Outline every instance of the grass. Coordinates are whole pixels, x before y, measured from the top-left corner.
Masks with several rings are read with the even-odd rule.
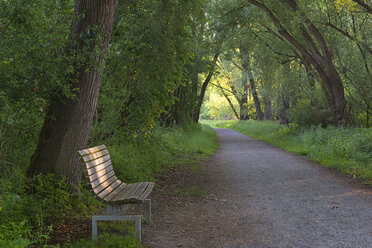
[[[290,126],[281,125],[275,122],[265,121],[257,121],[249,120],[247,121],[203,121],[203,124],[210,125],[211,127],[230,128],[256,139],[262,140],[268,143],[287,151],[301,155],[304,155],[313,160],[325,166],[334,168],[343,173],[351,174],[356,178],[361,178],[372,185],[372,128],[356,128],[334,127],[322,128],[315,126],[305,130],[297,125],[288,125]]]
[[[77,217],[90,216],[98,211],[104,206],[97,201],[88,190],[82,187],[82,193],[78,198],[69,196],[64,184],[48,176],[38,178],[32,185],[37,190],[35,194],[27,194],[26,177],[20,169],[17,173],[17,181],[12,177],[0,176],[0,247],[98,247],[102,248],[109,247],[141,247],[135,240],[131,230],[133,225],[118,224],[111,226],[105,231],[105,225],[98,241],[93,243],[89,238],[54,246],[46,245],[54,224],[62,222],[67,217]],[[160,173],[168,167],[197,161],[212,154],[217,149],[216,134],[210,126],[191,125],[183,128],[164,128],[158,127],[153,130],[151,135],[147,137],[136,138],[129,141],[118,138],[116,141],[100,140],[108,147],[115,170],[116,175],[121,179],[129,183],[133,182],[154,180],[153,174]],[[188,193],[193,196],[201,193],[195,189],[190,189]],[[123,230],[130,235],[118,235],[116,230]]]
[[[216,134],[211,127],[196,125],[185,128],[172,128],[168,129],[160,128],[156,129],[151,137],[147,139],[129,143],[109,145],[108,147],[116,174],[122,179],[127,182],[132,182],[148,180],[153,180],[152,176],[168,166],[189,163],[199,159],[204,158],[212,154],[217,149],[218,145],[216,142]]]
[[[97,242],[93,241],[89,239],[82,239],[70,245],[69,246],[69,247],[74,248],[82,248],[80,247],[89,248],[106,248],[104,247],[111,248],[121,247],[134,248],[139,248],[143,247],[131,236],[124,236],[116,234],[110,234],[106,232],[102,233],[104,234],[99,235],[98,240]]]

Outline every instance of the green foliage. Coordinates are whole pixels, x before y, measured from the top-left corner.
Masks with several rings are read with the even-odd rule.
[[[222,126],[230,125],[235,129],[300,154],[306,154],[313,159],[347,172],[371,180],[371,129],[321,127],[327,127],[331,122],[329,105],[324,95],[321,80],[312,67],[308,68],[295,49],[286,42],[266,15],[245,1],[237,0],[210,1],[196,0],[152,1],[118,1],[103,83],[89,144],[106,143],[109,147],[117,174],[128,182],[148,179],[155,172],[161,171],[162,166],[183,162],[210,154],[216,149],[215,134],[210,128],[197,126],[176,127],[168,129],[157,126],[161,124],[188,123],[199,100],[201,83],[211,68],[211,59],[218,50],[221,55],[217,65],[219,77],[214,77],[216,84],[236,89],[236,95],[242,94],[242,81],[240,49],[243,45],[247,49],[260,101],[271,100],[274,119],[291,121],[291,126],[282,126],[272,122],[227,122],[215,124]],[[75,211],[82,214],[93,210],[99,204],[83,187],[80,199],[72,198],[66,193],[64,184],[50,177],[38,177],[32,182],[28,182],[24,175],[38,140],[38,134],[43,123],[50,99],[57,97],[73,98],[78,89],[71,89],[70,75],[78,70],[93,56],[102,54],[87,54],[83,51],[73,52],[67,42],[73,15],[74,1],[20,0],[0,0],[0,222],[0,246],[12,247],[41,246],[47,240],[51,222]],[[371,20],[360,6],[351,0],[336,0],[314,1],[296,0],[300,8],[319,30],[330,49],[334,63],[344,85],[350,122],[357,126],[369,127],[371,123],[372,103],[371,64],[372,57],[368,49],[371,43]],[[306,44],[300,32],[298,23],[303,23],[303,17],[291,11],[280,1],[264,1],[287,30],[302,44]],[[233,114],[225,100],[216,95],[219,89],[209,90],[201,117],[215,119],[231,118]],[[79,40],[85,44],[94,44],[88,33]],[[252,101],[248,103],[249,117],[255,117]],[[112,247],[119,246],[120,239],[113,236]]]
[[[14,0],[7,1],[1,0],[0,5],[0,59],[0,173],[5,178],[11,178],[14,186],[19,185],[17,181],[27,168],[30,157],[36,146],[39,131],[43,122],[49,99],[53,96],[70,93],[69,85],[64,84],[67,70],[66,65],[67,56],[64,51],[65,44],[68,34],[73,7],[73,1],[50,1],[38,0],[34,1]]]
[[[26,226],[26,222],[24,221],[23,221],[19,223],[13,222],[3,223],[0,227],[0,247],[17,247],[22,248],[26,247],[32,243],[28,237],[30,231],[28,226]]]
[[[236,118],[229,104],[225,98],[216,93],[215,92],[216,88],[211,88],[215,91],[209,91],[206,97],[202,106],[202,109],[200,117],[201,119],[210,120],[219,120],[234,119]],[[235,108],[239,111],[239,107],[237,103],[236,104],[236,99],[232,97],[230,97],[231,101],[235,103]]]
[[[82,247],[89,248],[112,248],[123,247],[134,248],[138,248],[142,247],[141,245],[137,243],[133,236],[123,236],[115,234],[110,234],[106,232],[103,232],[105,233],[99,235],[97,243],[96,241],[88,240],[83,239],[77,242],[74,243],[69,247],[74,248],[78,248]]]
[[[254,138],[262,140],[288,151],[307,156],[312,159],[326,166],[330,166],[342,172],[357,176],[372,183],[372,132],[371,128],[355,128],[335,127],[331,126],[325,129],[317,126],[305,129],[297,125],[291,125],[289,126],[281,125],[275,122],[241,121],[204,121],[203,123],[215,127],[230,128]]]
[[[108,145],[115,170],[117,176],[127,182],[136,182],[148,179],[153,173],[158,172],[165,166],[169,166],[174,165],[174,157],[182,157],[192,159],[211,155],[217,147],[215,139],[215,133],[210,127],[206,126],[191,125],[183,128],[178,127],[166,128],[157,127],[149,137],[145,138],[140,137],[125,143],[121,142]]]
[[[161,114],[167,111],[178,97],[174,95],[175,88],[185,84],[185,80],[189,80],[186,68],[195,55],[194,38],[192,31],[197,23],[202,22],[204,17],[203,2],[198,0],[188,1],[153,1],[141,0],[139,1],[119,2],[117,7],[111,45],[106,67],[102,90],[100,95],[95,127],[101,133],[101,137],[106,137],[120,129],[122,134],[143,135],[149,132],[155,125]]]
[[[331,114],[324,102],[322,107],[311,102],[311,100],[305,99],[300,99],[294,108],[290,110],[290,116],[291,122],[295,123],[303,127],[310,127],[316,125],[320,125],[324,127],[328,126],[332,121]]]
[[[1,203],[0,218],[2,225],[0,230],[0,234],[3,242],[11,247],[26,246],[30,244],[37,245],[45,243],[49,238],[49,233],[52,229],[51,222],[58,221],[66,217],[66,213],[72,214],[74,206],[71,201],[70,196],[67,192],[65,183],[61,180],[57,180],[52,176],[44,176],[41,175],[34,177],[32,182],[26,182],[24,178],[20,177],[18,181],[20,185],[14,186],[8,181],[6,190],[1,193]],[[18,189],[17,194],[12,190]]]

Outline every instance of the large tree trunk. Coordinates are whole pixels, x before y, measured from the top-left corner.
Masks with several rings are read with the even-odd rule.
[[[31,159],[30,166],[26,174],[30,177],[40,173],[44,174],[51,173],[65,178],[70,192],[74,192],[81,176],[82,166],[77,155],[77,151],[87,146],[88,138],[96,107],[99,91],[101,84],[101,77],[105,63],[105,51],[107,50],[111,35],[112,30],[115,6],[115,0],[76,0],[75,4],[74,19],[70,30],[70,34],[68,40],[68,52],[91,58],[82,65],[74,62],[73,66],[78,69],[67,80],[73,89],[79,89],[75,98],[69,99],[63,96],[55,96],[51,100],[45,121],[40,134],[38,144],[36,150]]]

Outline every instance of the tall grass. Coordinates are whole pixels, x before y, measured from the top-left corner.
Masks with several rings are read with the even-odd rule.
[[[189,161],[194,159],[206,157],[210,155],[217,149],[216,134],[210,126],[191,125],[185,128],[178,127],[170,128],[157,128],[149,138],[132,141],[127,143],[108,145],[114,168],[118,177],[128,182],[132,182],[146,180],[150,180],[153,174],[159,172],[165,167]]]
[[[296,125],[288,125],[290,126],[281,125],[275,122],[263,121],[250,121],[204,121],[203,123],[213,127],[230,128],[254,138],[259,139],[293,153],[305,155],[311,159],[320,163],[325,166],[334,168],[343,173],[348,173],[372,183],[372,128],[359,128],[329,127],[324,129],[316,126],[306,129],[300,127]]]

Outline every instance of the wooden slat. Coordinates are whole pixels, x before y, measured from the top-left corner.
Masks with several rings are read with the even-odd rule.
[[[96,173],[95,173],[91,175],[86,174],[88,179],[89,179],[90,182],[92,182],[103,176],[113,170],[113,168],[111,164],[109,167],[104,170],[101,170]]]
[[[104,150],[102,150],[98,152],[85,156],[84,156],[81,158],[85,161],[83,162],[88,162],[104,156],[105,155],[109,154],[108,150],[106,149]]]
[[[115,177],[117,179],[113,170],[111,170],[111,171],[104,175],[91,182],[90,183],[91,187],[94,188],[95,188],[103,182],[107,180],[112,177]]]
[[[126,188],[131,186],[131,184],[127,184],[123,183],[118,187],[114,190],[114,191],[104,197],[106,198],[102,199],[107,202],[111,202],[112,198],[113,198],[117,195],[121,193],[122,191],[128,189]]]
[[[117,204],[128,203],[140,203],[150,194],[154,186],[155,183],[143,182],[132,184],[126,184],[119,180],[115,175],[109,153],[104,144],[96,147],[86,149],[78,152],[81,157],[81,160],[85,162],[86,168],[85,172],[90,182],[93,192],[98,198],[107,203]]]
[[[120,199],[117,200],[121,200],[130,199],[130,196],[138,190],[144,183],[145,182],[141,182],[139,183],[135,183],[133,187],[132,186],[131,190],[128,191],[121,196]]]
[[[103,191],[110,191],[111,193],[112,189],[109,187],[112,185],[119,183],[121,184],[121,181],[115,177],[111,177],[111,178],[103,182],[98,186],[94,188],[93,187],[93,192],[97,195],[98,195]]]
[[[85,163],[87,169],[91,168],[107,161],[110,160],[110,155],[108,154],[109,155],[105,155],[105,156],[89,162]]]
[[[134,186],[135,188],[135,184],[127,184],[125,188],[126,189],[121,190],[121,191],[114,195],[112,195],[108,197],[104,200],[114,201],[113,202],[123,199],[122,195],[127,194],[125,193],[133,189]]]
[[[120,181],[115,181],[115,182],[106,188],[105,190],[98,194],[97,195],[100,199],[104,199],[107,195],[113,192],[122,182]]]
[[[87,175],[91,175],[100,171],[106,168],[109,168],[110,164],[111,166],[112,164],[111,160],[109,160],[105,162],[96,166],[86,170]]]
[[[102,150],[106,149],[106,147],[103,143],[103,145],[100,145],[95,147],[82,150],[81,150],[77,152],[81,155],[79,156],[85,156],[99,151]]]
[[[137,199],[141,201],[142,201],[146,199],[150,194],[154,186],[154,182],[153,184],[152,182],[148,184],[148,186],[141,196]]]
[[[133,199],[137,199],[141,194],[142,196],[142,194],[148,185],[150,183],[146,182],[145,183],[141,183],[143,184],[134,192],[130,195],[129,195],[125,198]]]

